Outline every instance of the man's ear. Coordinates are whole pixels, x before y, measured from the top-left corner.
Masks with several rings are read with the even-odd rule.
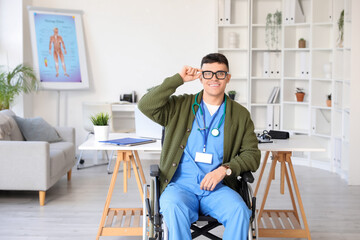
[[[231,74],[227,74],[227,79],[226,81],[228,84],[231,78]]]

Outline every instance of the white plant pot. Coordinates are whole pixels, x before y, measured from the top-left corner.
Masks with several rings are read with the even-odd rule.
[[[106,126],[94,126],[94,129],[95,141],[105,141],[109,139],[109,127],[108,125]]]

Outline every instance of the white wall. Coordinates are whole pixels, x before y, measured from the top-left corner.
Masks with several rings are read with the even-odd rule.
[[[213,0],[199,0],[195,1],[189,0],[140,0],[136,1],[94,0],[32,0],[33,6],[54,8],[84,10],[83,18],[91,89],[83,91],[70,91],[61,93],[60,124],[65,124],[76,127],[78,145],[84,140],[86,134],[82,127],[81,102],[86,101],[118,101],[121,93],[129,93],[134,90],[141,96],[145,93],[146,89],[162,82],[165,77],[172,75],[179,71],[184,64],[199,66],[201,59],[205,54],[215,51],[215,4]],[[43,117],[52,124],[56,124],[57,93],[53,91],[42,91],[34,96],[34,106],[33,115]],[[181,87],[180,92],[194,92],[201,89],[200,83],[194,82]],[[29,40],[27,48],[31,46],[29,36],[24,36]]]
[[[20,63],[27,62],[28,59],[25,59],[24,55],[23,32],[23,0],[0,0],[0,65],[4,67],[7,70],[11,70]],[[31,112],[25,110],[25,108],[30,109],[31,100],[31,97],[22,95],[15,98],[14,103],[12,109],[20,116],[29,116]]]
[[[351,77],[350,100],[350,122],[349,157],[349,181],[348,181],[350,185],[360,185],[360,162],[359,147],[360,125],[360,109],[359,105],[360,87],[360,70],[359,66],[360,60],[360,27],[360,1],[354,0],[352,2],[352,30],[351,28],[352,35],[351,44],[352,42],[351,57]]]

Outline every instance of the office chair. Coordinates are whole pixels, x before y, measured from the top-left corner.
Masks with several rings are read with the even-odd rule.
[[[111,116],[112,116],[112,114],[111,103],[102,102],[83,102],[82,107],[82,114],[83,126],[84,128],[88,133],[85,140],[86,142],[90,136],[94,134],[93,125],[90,119],[90,116],[97,114],[101,112],[107,113]],[[104,151],[107,159],[106,163],[90,165],[91,166],[84,166],[85,161],[86,160],[82,159],[83,150],[82,150],[79,155],[78,160],[76,165],[78,170],[91,167],[103,165],[107,164],[108,165],[107,170],[109,174],[111,173],[110,169],[111,163],[113,156],[113,151],[111,152],[110,159],[107,151]],[[109,125],[110,127],[110,132],[114,132],[113,122],[112,117],[110,117]]]
[[[151,180],[150,185],[144,184],[143,220],[143,240],[167,240],[168,236],[167,227],[160,213],[159,201],[160,197],[160,183],[159,179],[160,173],[159,165],[150,165],[150,176],[154,178]],[[253,195],[252,189],[250,185],[254,180],[253,174],[249,171],[241,174],[238,178],[240,188],[238,192],[242,197],[247,206],[252,212],[249,228],[248,239],[251,240],[258,239],[258,231],[256,217],[256,199]],[[209,231],[221,225],[216,219],[209,216],[199,215],[198,221],[204,221],[208,223],[202,227],[196,226],[196,222],[191,225],[192,235],[192,240],[202,235],[213,240],[221,240],[222,238],[218,237],[211,233]]]

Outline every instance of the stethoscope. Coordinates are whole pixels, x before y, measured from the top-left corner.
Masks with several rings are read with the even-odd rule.
[[[206,128],[204,113],[201,106],[197,101],[197,100],[199,93],[197,93],[195,97],[194,103],[192,105],[192,109],[193,113],[195,116],[195,120],[198,127],[199,132],[200,131],[204,130],[205,134],[204,135],[204,151],[205,153],[206,146],[206,142],[207,138],[205,137],[209,134],[208,133],[206,133],[207,126]],[[227,99],[226,101],[226,96],[224,96],[225,100],[224,101],[224,109],[223,114],[219,123],[217,127],[214,127],[211,131],[211,135],[215,137],[219,136],[220,132],[219,128],[220,128],[224,120],[226,112],[226,105]],[[197,118],[196,119],[196,114],[195,107],[197,106],[200,112],[200,114],[203,120],[204,128],[201,128]],[[211,127],[211,124],[210,125]]]

